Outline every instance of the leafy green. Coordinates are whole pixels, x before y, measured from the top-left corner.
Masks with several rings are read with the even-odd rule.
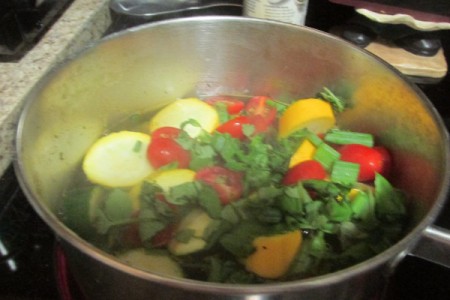
[[[360,167],[360,165],[355,163],[348,162],[339,160],[338,160],[333,163],[331,171],[331,179],[332,181],[348,185],[351,185],[356,183],[358,178]]]
[[[345,109],[345,102],[337,96],[329,89],[325,87],[322,89],[325,91],[321,92],[320,91],[320,96],[325,100],[331,103],[335,111],[340,112],[344,111]]]
[[[374,139],[373,135],[367,133],[363,133],[350,131],[346,131],[337,129],[333,129],[325,135],[324,140],[328,142],[341,145],[350,144],[359,144],[364,145],[370,147],[374,147]]]
[[[379,174],[376,174],[375,181],[375,195],[377,204],[376,207],[376,212],[379,218],[388,221],[394,221],[395,219],[402,218],[406,215],[405,200],[404,194],[398,190],[393,187],[386,178]]]
[[[340,156],[340,153],[329,145],[325,143],[321,143],[317,148],[314,154],[314,159],[318,161],[327,169],[331,169],[332,166],[334,162],[338,160]]]
[[[126,191],[116,188],[111,191],[108,195],[105,200],[104,209],[105,214],[108,219],[113,222],[118,221],[129,219],[133,211],[131,203],[132,201],[129,195]]]
[[[212,219],[202,237],[208,245],[200,252],[173,258],[185,269],[203,280],[232,283],[250,283],[271,282],[247,271],[240,261],[254,252],[253,242],[255,238],[301,229],[303,236],[302,246],[288,272],[281,280],[297,279],[321,274],[345,267],[382,251],[394,243],[402,234],[406,217],[405,196],[390,184],[386,178],[377,173],[373,187],[362,185],[357,182],[358,165],[340,161],[339,154],[330,144],[360,143],[373,145],[373,139],[371,135],[333,129],[325,135],[324,139],[304,128],[297,131],[279,140],[274,129],[258,134],[253,125],[243,125],[245,138],[240,140],[216,131],[210,133],[200,129],[199,137],[193,138],[186,133],[186,127],[201,127],[196,120],[188,120],[181,125],[182,131],[175,140],[191,154],[190,169],[197,171],[210,166],[221,166],[242,175],[243,192],[240,198],[226,205],[222,204],[216,190],[209,185],[198,180],[181,184],[164,191],[156,184],[144,181],[141,188],[139,212],[133,206],[127,189],[106,189],[99,202],[93,200],[94,224],[98,234],[105,235],[108,242],[121,237],[130,225],[137,224],[144,248],[152,249],[152,238],[169,225],[177,224],[192,208],[202,208]],[[314,158],[326,167],[330,176],[327,180],[304,180],[289,186],[282,185],[282,181],[289,167],[291,157],[306,138],[317,148]],[[345,108],[345,102],[325,87],[320,96],[332,104],[336,112]],[[193,237],[194,229],[178,230],[174,238],[179,241],[186,241]],[[220,103],[216,106],[221,124],[230,119],[226,106]],[[267,104],[276,108],[279,116],[287,108],[286,104],[268,99]],[[86,212],[92,193],[88,193],[78,199],[87,200],[81,207],[82,213]],[[165,169],[179,168],[175,163],[166,165]],[[135,144],[136,151],[143,145]],[[358,189],[357,193],[351,193],[351,189]]]
[[[270,226],[263,225],[259,223],[251,221],[244,221],[239,224],[239,226],[234,227],[231,231],[223,235],[220,240],[220,243],[224,248],[235,256],[240,258],[244,258],[248,256],[255,251],[252,242],[256,237],[264,235],[268,235],[272,230]]]

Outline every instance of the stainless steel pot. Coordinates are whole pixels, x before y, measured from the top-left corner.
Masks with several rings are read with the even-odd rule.
[[[442,247],[448,234],[431,225],[445,200],[449,181],[449,138],[442,121],[430,102],[417,87],[406,80],[392,68],[372,55],[328,34],[308,28],[268,21],[236,17],[200,17],[167,21],[136,28],[107,37],[57,68],[43,78],[29,95],[18,126],[16,170],[22,187],[35,210],[58,235],[69,259],[70,269],[89,299],[209,299],[369,299],[380,295],[394,267],[403,256],[411,253],[417,243],[439,235]],[[408,206],[410,214],[408,233],[402,240],[377,256],[352,267],[328,275],[292,282],[262,285],[226,285],[163,277],[128,267],[80,238],[60,221],[55,209],[63,189],[70,181],[86,150],[105,128],[136,111],[156,109],[180,97],[222,94],[257,95],[263,94],[284,100],[291,100],[316,94],[325,86],[352,100],[354,107],[340,117],[339,123],[345,128],[372,132],[392,150],[396,165],[395,184],[408,192],[414,198]]]

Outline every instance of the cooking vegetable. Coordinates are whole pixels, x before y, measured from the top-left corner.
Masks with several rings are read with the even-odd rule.
[[[163,191],[167,193],[170,191],[170,188],[174,187],[187,182],[192,182],[195,178],[196,173],[189,169],[172,169],[170,170],[165,170],[157,172],[148,178],[147,180],[153,182],[163,189]]]
[[[300,144],[296,151],[295,152],[291,157],[290,161],[289,162],[289,166],[290,168],[304,161],[308,160],[312,160],[314,157],[315,152],[317,148],[309,139],[304,139]]]
[[[242,101],[230,96],[214,96],[206,99],[205,98],[205,102],[209,104],[219,108],[222,106],[224,106],[229,114],[232,115],[239,114],[243,109],[245,105],[246,104]]]
[[[359,164],[360,168],[358,178],[359,181],[371,181],[375,178],[375,174],[378,173],[383,174],[387,171],[389,158],[387,152],[382,148],[374,148],[362,145],[356,144],[347,144],[349,145],[342,146],[339,150],[341,160],[354,163]]]
[[[310,179],[319,179],[319,180],[327,178],[327,173],[325,169],[318,161],[314,160],[306,160],[296,165],[288,170],[283,180],[283,184],[288,185],[294,184],[300,181]]]
[[[277,112],[276,108],[275,108],[267,104],[269,98],[264,96],[256,96],[251,98],[246,105],[245,110],[246,114],[253,125],[254,125],[256,134],[267,131],[270,126],[274,123],[276,116]]]
[[[143,133],[127,131],[112,133],[96,141],[90,148],[84,158],[82,167],[88,179],[94,183],[110,187],[130,187],[140,182],[146,177],[152,173],[153,169],[147,159],[147,148],[150,142],[150,137]]]
[[[243,190],[242,179],[242,174],[219,166],[213,166],[204,168],[198,171],[196,175],[196,179],[201,181],[212,187],[216,191],[221,202],[224,205],[228,204],[233,201],[239,199],[242,194]]]
[[[180,146],[174,139],[164,138],[151,139],[152,140],[148,147],[147,151],[147,155],[148,159],[153,167],[157,169],[166,165],[175,163],[180,168],[184,168],[188,167],[191,159],[190,153]]]
[[[160,138],[166,138],[175,140],[177,138],[182,134],[182,130],[178,128],[174,127],[166,126],[165,127],[161,127],[155,130],[151,133],[151,137],[153,141],[154,140]]]
[[[104,249],[119,253],[142,247],[150,251],[161,251],[175,260],[188,278],[218,282],[248,284],[299,279],[323,274],[344,268],[380,253],[401,238],[405,223],[405,195],[391,185],[387,177],[392,158],[386,149],[375,143],[375,137],[369,134],[340,129],[335,126],[336,115],[345,106],[329,89],[321,94],[325,100],[315,98],[301,99],[289,104],[263,96],[252,97],[242,110],[238,101],[226,97],[212,98],[206,103],[194,98],[178,100],[157,112],[149,122],[151,135],[140,133],[147,124],[137,124],[128,132],[147,137],[147,147],[142,154],[140,142],[132,148],[143,156],[140,162],[148,165],[151,171],[132,186],[114,186],[92,181],[87,188],[84,176],[65,196],[62,214],[73,230],[86,233]],[[114,179],[124,173],[135,174],[135,164],[129,164],[113,175],[106,174]],[[123,147],[113,147],[108,155],[115,158],[123,156]],[[91,148],[96,149],[105,142],[101,137]],[[370,180],[361,176],[368,168],[372,176]],[[364,148],[363,155],[357,156],[355,148]],[[136,135],[127,133],[120,141]],[[85,175],[89,179],[92,171],[88,168]],[[358,157],[357,161],[351,161],[352,155]]]
[[[149,124],[149,130],[152,132],[161,127],[167,127],[165,126],[180,128],[183,123],[192,119],[196,121],[197,127],[191,124],[186,126],[184,129],[191,137],[196,137],[200,134],[202,129],[208,132],[212,132],[218,125],[219,119],[217,111],[211,106],[196,98],[188,98],[184,99],[176,100],[159,111],[151,120]]]
[[[276,279],[284,275],[288,270],[290,266],[301,246],[302,238],[302,233],[298,230],[275,235],[258,237],[252,243],[255,248],[255,252],[245,259],[245,265],[246,269],[264,278]]]
[[[84,236],[90,236],[94,230],[94,226],[92,225],[95,221],[96,215],[96,211],[101,206],[105,196],[105,190],[98,186],[91,188],[77,189],[69,192],[63,197],[64,223],[70,228],[80,233]]]
[[[294,132],[304,128],[306,128],[314,133],[324,133],[335,126],[335,117],[330,103],[320,99],[312,98],[297,100],[288,107],[280,118],[278,130],[278,136],[282,138],[286,137]]]
[[[344,145],[347,144],[359,144],[371,147],[374,145],[374,140],[372,135],[367,133],[363,133],[347,131],[337,130],[332,130],[324,136],[324,140],[331,143]]]
[[[218,132],[222,133],[226,133],[230,134],[233,138],[241,139],[245,138],[243,127],[246,125],[252,124],[249,118],[245,116],[238,116],[220,125],[217,129]]]
[[[193,209],[189,214],[184,217],[179,224],[176,230],[175,235],[169,243],[168,247],[169,251],[175,255],[187,255],[202,250],[206,247],[205,233],[208,227],[212,222],[212,220],[204,210],[198,209]]]
[[[161,275],[169,276],[174,277],[184,277],[183,272],[179,265],[172,259],[167,255],[162,254],[164,253],[152,253],[146,252],[146,250],[142,248],[130,250],[117,256],[119,260],[123,261],[126,264],[136,268]]]

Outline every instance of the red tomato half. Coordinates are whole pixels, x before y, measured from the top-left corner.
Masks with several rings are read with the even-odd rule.
[[[147,156],[151,164],[155,168],[159,168],[170,163],[177,162],[179,168],[184,168],[188,167],[191,159],[190,152],[181,147],[175,140],[167,138],[156,138],[151,141],[149,146],[147,150]]]
[[[285,185],[291,185],[303,180],[315,179],[320,180],[325,179],[327,175],[326,171],[322,165],[318,161],[312,160],[307,160],[300,163],[289,169],[285,175],[282,182]]]
[[[344,161],[356,163],[360,165],[360,171],[358,177],[358,181],[370,181],[374,180],[376,172],[377,173],[383,174],[387,173],[390,162],[390,156],[388,152],[385,148],[381,147],[374,147],[372,148],[367,146],[356,144],[343,145],[338,151],[341,155],[340,159]]]
[[[245,108],[246,114],[251,122],[255,127],[255,133],[259,133],[264,132],[274,123],[276,117],[277,111],[275,108],[267,104],[268,97],[264,96],[257,96],[250,99]]]
[[[217,96],[206,99],[205,102],[213,106],[218,103],[224,103],[227,108],[228,113],[232,115],[237,114],[241,112],[245,105],[243,101],[237,99],[229,96]]]
[[[157,129],[151,133],[152,140],[155,139],[160,138],[164,138],[175,139],[180,135],[181,131],[179,128],[166,126],[167,127],[161,127]]]
[[[226,122],[222,124],[216,129],[218,132],[231,134],[231,136],[237,139],[244,139],[245,137],[244,133],[243,132],[243,125],[246,124],[251,124],[249,120],[246,116],[239,116]]]
[[[223,205],[226,205],[233,201],[238,200],[241,196],[243,191],[242,178],[242,174],[238,172],[232,171],[222,167],[218,166],[213,166],[211,167],[206,167],[200,170],[196,174],[196,179],[205,183],[212,187],[217,193],[220,200]]]

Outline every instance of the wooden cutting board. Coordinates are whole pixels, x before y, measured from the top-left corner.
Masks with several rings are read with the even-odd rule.
[[[409,76],[430,78],[431,79],[442,79],[447,73],[448,67],[442,47],[437,54],[431,57],[419,56],[397,47],[388,42],[381,40],[376,40],[365,47],[365,49],[386,61],[397,69],[402,73]]]

